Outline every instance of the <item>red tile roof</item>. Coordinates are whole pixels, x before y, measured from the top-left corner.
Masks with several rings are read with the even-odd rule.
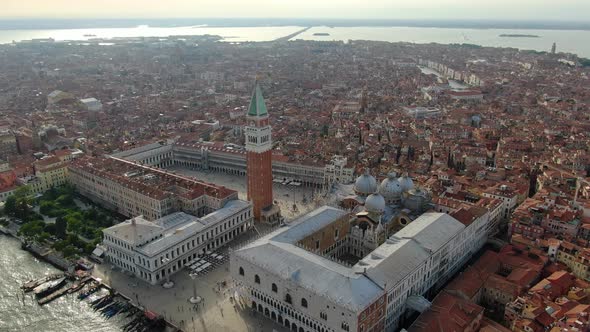
[[[483,316],[484,308],[470,301],[461,298],[445,291],[437,295],[429,309],[420,315],[416,321],[409,327],[408,332],[428,332],[432,331],[443,332],[450,332],[471,331],[476,330]]]

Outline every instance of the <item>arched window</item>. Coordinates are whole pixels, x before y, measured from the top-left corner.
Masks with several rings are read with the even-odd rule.
[[[255,275],[255,280],[254,278],[255,283],[260,284],[260,277],[257,275]]]
[[[288,304],[292,304],[292,298],[290,294],[286,294],[285,298],[285,302],[290,303]]]
[[[307,300],[304,298],[302,298],[301,301],[301,306],[307,308],[308,306]]]
[[[344,322],[342,322],[341,327],[344,331],[349,331],[349,327],[348,323]]]
[[[244,276],[244,269],[241,267],[239,267],[239,274],[242,276]]]
[[[272,283],[272,291],[276,293],[278,290],[277,285],[274,283]]]

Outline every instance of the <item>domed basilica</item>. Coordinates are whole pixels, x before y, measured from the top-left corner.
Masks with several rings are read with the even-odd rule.
[[[390,236],[405,226],[425,212],[431,207],[431,195],[425,190],[415,186],[411,178],[405,173],[399,177],[393,172],[388,174],[386,178],[380,183],[367,170],[357,178],[352,192],[341,201],[342,206],[352,211],[353,217],[351,224],[350,234],[351,254],[361,257],[380,245]]]

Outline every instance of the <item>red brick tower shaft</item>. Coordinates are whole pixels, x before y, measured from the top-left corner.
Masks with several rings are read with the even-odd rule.
[[[272,155],[271,128],[269,124],[268,113],[266,107],[260,88],[257,83],[250,104],[247,116],[248,123],[245,129],[247,157],[247,184],[248,200],[252,202],[253,206],[254,216],[256,220],[261,220],[261,210],[273,206],[272,179]]]

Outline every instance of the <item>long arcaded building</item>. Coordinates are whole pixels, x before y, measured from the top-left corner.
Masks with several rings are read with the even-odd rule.
[[[200,217],[219,209],[229,201],[238,199],[237,192],[227,188],[181,176],[159,169],[116,158],[101,158],[82,158],[73,162],[69,166],[69,180],[81,194],[106,207],[129,217],[141,215],[148,220],[156,220],[177,211],[182,211]]]
[[[209,170],[239,175],[246,175],[246,151],[244,147],[231,144],[226,144],[215,142],[193,142],[168,140],[142,146],[114,154],[113,157],[138,162],[144,165],[160,167],[180,166],[191,169]],[[349,183],[353,181],[353,167],[348,167],[346,158],[334,156],[329,164],[307,164],[289,160],[289,158],[275,153],[272,156],[272,171],[274,179],[291,179],[301,183],[306,186],[320,186],[335,182]]]

